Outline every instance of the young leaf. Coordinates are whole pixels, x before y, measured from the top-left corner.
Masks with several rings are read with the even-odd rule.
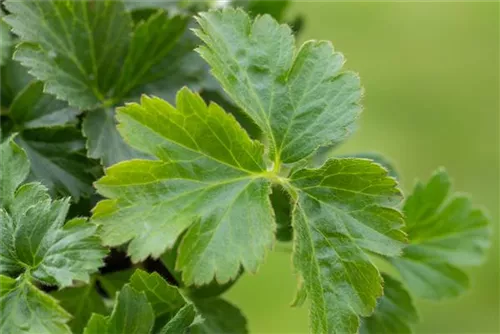
[[[378,300],[375,312],[369,317],[363,319],[360,331],[360,334],[370,334],[389,333],[408,334],[412,333],[412,325],[418,321],[418,316],[411,297],[400,282],[387,275],[383,274],[384,284],[384,295]]]
[[[60,302],[61,306],[73,316],[71,320],[68,324],[74,333],[81,333],[85,327],[92,314],[93,313],[106,314],[107,310],[102,297],[97,291],[94,284],[93,283],[83,286],[63,289],[52,293],[53,298],[54,297]]]
[[[70,320],[71,316],[61,307],[55,299],[39,290],[31,283],[25,277],[21,277],[16,280],[2,275],[0,275],[0,332],[8,334],[19,333],[40,333],[63,334],[70,334],[72,330],[65,324]]]
[[[147,158],[147,156],[135,150],[125,143],[123,139],[118,132],[116,128],[115,113],[113,109],[107,109],[103,110],[98,110],[87,113],[83,121],[82,128],[84,136],[87,137],[86,147],[88,156],[94,159],[101,159],[103,166],[109,166],[125,160],[137,158]]]
[[[212,67],[212,72],[232,99],[260,126],[269,141],[271,159],[276,162],[294,163],[310,155],[320,146],[342,141],[347,133],[346,129],[354,122],[360,112],[359,101],[361,94],[360,84],[357,75],[349,72],[342,73],[343,55],[334,52],[332,45],[324,41],[311,41],[306,43],[296,52],[294,45],[295,41],[288,26],[279,24],[269,15],[259,16],[253,22],[243,10],[226,9],[221,11],[212,11],[200,14],[198,21],[202,28],[195,33],[206,43],[197,50]]]
[[[151,332],[154,322],[154,315],[152,307],[148,302],[147,298],[144,292],[139,292],[135,290],[127,284],[123,288],[117,295],[114,309],[109,317],[104,317],[101,315],[93,314],[83,334],[114,334],[118,333],[137,334],[147,334]]]
[[[158,257],[168,248],[173,246],[177,238],[184,230],[188,229],[180,247],[176,266],[183,270],[183,280],[188,284],[207,284],[215,277],[221,284],[237,276],[241,265],[250,272],[254,272],[273,241],[274,223],[268,196],[270,190],[262,154],[264,150],[259,143],[251,141],[234,119],[215,104],[207,106],[199,96],[184,88],[177,96],[177,109],[161,99],[144,97],[141,105],[131,104],[118,110],[119,130],[130,145],[143,152],[158,157],[158,161],[136,160],[124,162],[107,169],[105,176],[95,184],[98,192],[109,199],[99,203],[94,210],[93,221],[102,225],[102,240],[107,245],[119,245],[130,241],[128,252],[136,263],[150,255]]]
[[[11,13],[6,19],[23,43],[17,47],[15,58],[30,69],[30,73],[45,83],[45,91],[81,109],[88,109],[115,104],[125,97],[133,88],[152,79],[151,75],[158,72],[154,68],[166,55],[185,29],[186,18],[177,17],[169,18],[163,10],[134,27],[130,13],[126,11],[122,1],[105,0],[96,2],[82,1],[59,1],[52,0],[41,2],[29,2],[7,1],[6,6]]]
[[[483,211],[472,207],[471,199],[462,195],[449,196],[451,184],[448,174],[443,170],[438,170],[431,178],[427,184],[417,183],[413,192],[404,205],[407,225],[406,230],[410,239],[410,244],[404,250],[403,257],[391,259],[391,261],[401,273],[407,285],[413,293],[423,298],[438,299],[457,296],[467,288],[469,283],[467,275],[458,266],[478,265],[483,259],[489,244],[489,221]]]
[[[335,159],[327,161],[320,169],[303,169],[291,174],[291,183],[297,190],[297,201],[293,210],[294,244],[295,248],[293,257],[295,266],[304,280],[301,294],[307,293],[311,303],[310,315],[312,333],[349,333],[357,331],[359,324],[358,316],[369,316],[375,308],[376,300],[382,293],[380,274],[365,252],[372,252],[389,256],[397,256],[401,251],[405,237],[400,230],[404,220],[399,212],[391,208],[401,200],[401,194],[394,179],[387,177],[387,172],[381,166],[364,159]]]
[[[217,298],[213,298],[209,299],[203,299],[195,301],[196,308],[204,321],[191,327],[191,333],[196,334],[243,334],[248,333],[247,325],[247,321],[238,308],[223,299]]]

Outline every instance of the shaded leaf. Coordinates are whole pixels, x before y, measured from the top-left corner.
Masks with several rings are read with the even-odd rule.
[[[372,334],[389,333],[408,334],[413,332],[412,327],[418,320],[417,312],[413,303],[412,298],[400,282],[385,274],[383,275],[384,285],[384,294],[377,302],[377,306],[375,312],[369,317],[362,320],[360,334]]]
[[[217,298],[211,299],[203,299],[195,301],[196,308],[204,321],[191,327],[191,333],[216,334],[241,334],[248,333],[247,325],[247,321],[238,308],[223,299]]]

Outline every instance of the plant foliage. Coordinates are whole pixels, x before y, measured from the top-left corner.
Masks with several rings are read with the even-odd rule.
[[[450,179],[442,168],[425,184],[419,183],[405,201],[392,165],[378,155],[335,156],[331,151],[354,131],[361,109],[362,90],[358,74],[343,69],[344,58],[328,41],[309,41],[297,47],[294,35],[300,31],[302,20],[296,17],[291,26],[283,23],[288,1],[234,1],[222,9],[211,9],[211,2],[134,2],[130,1],[6,0],[0,23],[1,107],[0,242],[0,331],[7,333],[140,333],[248,333],[247,321],[240,310],[221,297],[244,273],[256,273],[277,241],[293,243],[292,262],[300,280],[294,306],[309,300],[310,330],[314,333],[410,333],[418,318],[412,297],[439,299],[457,296],[469,286],[468,278],[461,267],[481,264],[489,243],[488,217],[464,195],[450,195]],[[374,258],[392,265],[396,270],[381,273]]]

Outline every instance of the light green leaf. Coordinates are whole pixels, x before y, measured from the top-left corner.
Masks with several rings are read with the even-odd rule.
[[[103,0],[95,3],[86,1],[66,1],[20,2],[12,0],[5,3],[11,14],[6,19],[22,42],[17,48],[14,58],[30,69],[30,73],[45,83],[45,91],[81,109],[91,109],[113,105],[123,100],[133,88],[163,75],[154,67],[164,59],[186,27],[186,18],[178,16],[170,17],[162,10],[134,26],[130,13],[126,10],[122,1]]]
[[[175,312],[183,307],[186,303],[185,299],[180,293],[177,287],[169,285],[158,273],[154,273],[148,274],[147,272],[137,269],[130,279],[130,286],[136,290],[145,293],[154,311],[156,317],[159,317],[167,313]]]
[[[104,166],[109,166],[125,160],[129,160],[135,158],[147,158],[147,156],[135,150],[126,144],[116,129],[115,114],[114,110],[110,109],[98,110],[87,113],[84,118],[82,127],[83,133],[87,140],[86,145],[87,153],[90,158],[101,160]]]
[[[31,173],[30,180],[34,180],[41,181],[44,185],[48,187],[52,194],[58,194],[64,196],[71,195],[76,202],[83,196],[87,196],[93,193],[92,183],[95,179],[97,162],[92,161],[87,158],[84,150],[85,143],[80,131],[74,127],[71,126],[57,127],[41,128],[26,130],[16,137],[16,141],[26,152],[31,163]]]
[[[25,278],[21,277],[17,280],[1,275],[0,276],[0,332],[6,334],[69,334],[72,332],[66,324],[72,317],[58,303],[55,299],[39,290]]]
[[[373,334],[388,333],[409,334],[413,332],[412,327],[418,320],[418,315],[411,297],[401,283],[390,276],[383,274],[384,286],[384,294],[377,302],[377,306],[375,312],[369,317],[363,319],[360,331],[360,334]]]
[[[427,184],[417,183],[412,195],[408,198],[404,206],[404,212],[407,218],[407,230],[410,240],[410,245],[405,248],[403,256],[391,260],[403,277],[410,290],[417,295],[424,298],[437,299],[456,296],[462,293],[469,285],[468,277],[459,267],[480,264],[484,258],[486,250],[489,245],[489,220],[482,210],[473,208],[470,198],[460,195],[449,195],[451,183],[448,174],[443,170],[438,170],[431,178]]]
[[[85,334],[106,334],[107,332],[107,318],[109,317],[102,316],[104,315],[93,313],[83,332]]]
[[[119,333],[136,334],[147,334],[151,332],[154,322],[154,315],[152,307],[148,302],[147,298],[144,292],[139,292],[135,290],[127,284],[123,288],[117,295],[114,308],[110,316],[105,318],[100,315],[93,314],[83,334],[115,334]]]
[[[348,133],[348,128],[357,118],[361,110],[359,103],[361,92],[359,78],[351,72],[340,72],[344,61],[342,54],[334,52],[332,45],[325,41],[308,41],[296,52],[294,38],[289,27],[285,25],[280,25],[269,15],[259,16],[253,22],[245,12],[228,8],[221,11],[212,11],[200,14],[198,19],[201,29],[194,32],[206,43],[197,50],[212,67],[212,72],[232,99],[261,127],[269,142],[271,159],[276,162],[293,163],[311,155],[318,147],[342,141]]]
[[[77,118],[80,112],[73,108],[69,108],[67,103],[58,100],[50,95],[44,94],[43,89],[43,82],[35,81],[29,84],[16,96],[9,109],[8,115],[14,122],[18,130],[63,125],[77,122]]]
[[[319,169],[305,169],[297,171],[291,175],[291,183],[297,190],[297,201],[293,210],[294,241],[295,245],[293,258],[295,266],[303,279],[302,297],[306,291],[311,303],[310,315],[312,333],[355,333],[358,329],[360,316],[369,316],[375,308],[376,300],[382,293],[381,276],[369,258],[367,252],[372,252],[388,256],[395,256],[399,254],[404,244],[405,236],[400,230],[403,224],[402,215],[392,207],[396,206],[401,199],[401,193],[396,187],[395,180],[387,176],[387,172],[378,165],[364,159],[332,159]]]
[[[196,309],[192,303],[184,305],[167,324],[161,329],[160,334],[179,334],[190,333],[189,327],[195,322],[196,316]]]
[[[107,310],[102,297],[97,291],[94,284],[93,283],[83,286],[63,289],[52,293],[52,296],[56,298],[64,309],[70,313],[73,317],[68,324],[74,333],[82,333],[82,332],[93,313],[106,314]]]
[[[15,191],[20,184],[25,180],[29,173],[30,167],[26,154],[13,140],[8,140],[0,144],[0,207],[4,208],[11,204],[14,196]]]
[[[180,246],[177,267],[183,270],[183,281],[187,284],[207,284],[215,277],[221,283],[226,282],[237,276],[241,266],[254,273],[273,241],[274,223],[268,196],[270,190],[262,157],[263,149],[261,145],[252,141],[234,119],[214,103],[207,107],[199,96],[184,88],[177,96],[177,109],[160,99],[144,97],[141,104],[131,104],[118,110],[119,130],[129,144],[142,152],[156,156],[159,161],[137,160],[123,162],[108,169],[105,176],[95,184],[98,192],[109,199],[99,203],[94,210],[93,220],[102,226],[102,238],[105,245],[116,246],[130,241],[128,252],[135,263],[151,255],[158,258],[167,248],[172,248],[176,240],[184,230],[188,229]]]
[[[217,298],[213,298],[209,299],[203,299],[195,301],[196,308],[204,321],[191,327],[191,332],[194,334],[241,334],[248,333],[247,325],[247,321],[238,308],[223,299]]]

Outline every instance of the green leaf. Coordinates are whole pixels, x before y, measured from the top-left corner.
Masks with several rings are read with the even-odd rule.
[[[66,324],[72,317],[58,303],[55,299],[39,290],[32,284],[28,280],[21,277],[17,280],[1,275],[0,276],[0,332],[7,334],[31,333],[34,334],[69,334],[72,332]]]
[[[369,317],[363,319],[360,334],[372,334],[389,333],[408,334],[412,333],[412,325],[418,322],[418,315],[410,295],[400,282],[387,275],[383,275],[384,283],[384,295],[378,300],[375,312]]]
[[[85,334],[114,334],[118,333],[137,334],[147,334],[151,332],[154,322],[154,315],[152,307],[148,302],[147,298],[144,292],[139,292],[135,290],[127,284],[122,289],[117,295],[114,308],[110,316],[105,318],[100,315],[93,314],[84,331]]]
[[[194,305],[190,303],[183,306],[167,324],[161,329],[160,334],[179,334],[190,333],[189,328],[195,320],[197,314]]]
[[[276,0],[272,1],[264,0],[233,0],[230,4],[234,7],[241,7],[254,16],[268,14],[278,21],[282,21],[285,13],[290,4],[290,0]]]
[[[67,103],[58,100],[50,95],[44,94],[43,89],[43,82],[35,81],[27,85],[14,99],[9,109],[9,117],[15,122],[17,130],[55,126],[76,123],[80,111],[73,108],[68,107]]]
[[[1,232],[0,241],[1,248],[0,259],[0,274],[13,276],[27,270],[33,278],[46,284],[53,285],[57,284],[63,287],[71,285],[73,280],[88,281],[90,273],[95,272],[102,264],[102,258],[106,254],[95,235],[96,227],[82,219],[73,219],[64,225],[64,221],[69,208],[69,199],[52,201],[43,186],[37,183],[31,183],[24,185],[17,189],[9,201],[3,201],[0,210],[0,228]],[[9,157],[9,162],[14,161],[25,169],[21,173],[6,169],[5,175],[2,170],[2,176],[11,178],[10,184],[3,182],[10,189],[22,182],[29,167],[23,152],[11,141],[1,144],[2,158]]]
[[[155,65],[162,61],[185,29],[186,19],[179,16],[169,17],[163,10],[134,26],[130,13],[126,10],[122,1],[105,0],[96,2],[82,1],[59,1],[51,0],[42,2],[29,2],[7,1],[6,6],[11,13],[6,19],[22,42],[17,48],[14,58],[30,69],[30,73],[45,83],[45,91],[81,109],[91,109],[115,104],[125,98],[132,89],[162,74],[155,69]]]
[[[3,19],[4,17],[4,13],[2,9],[0,9],[0,66],[4,66],[8,61],[11,56],[12,38],[10,34],[10,30],[9,26],[5,23]]]
[[[156,317],[160,317],[166,313],[174,312],[182,308],[186,303],[185,299],[180,293],[177,287],[169,285],[158,273],[154,273],[148,274],[147,272],[137,269],[130,279],[130,286],[136,290],[145,293],[149,302],[153,309]]]
[[[129,269],[113,272],[98,276],[98,280],[102,288],[106,294],[110,297],[115,296],[118,291],[121,290],[124,285],[129,282],[131,276],[134,274],[135,270],[133,267]]]
[[[226,9],[199,14],[198,20],[202,29],[194,31],[206,43],[197,50],[212,68],[212,72],[229,95],[242,110],[246,112],[263,131],[269,142],[271,159],[276,162],[293,163],[311,155],[318,147],[342,141],[348,133],[348,129],[358,116],[361,110],[359,103],[361,92],[359,78],[351,72],[340,72],[344,61],[342,54],[334,52],[332,45],[325,41],[308,41],[296,52],[294,38],[289,27],[285,25],[280,25],[269,15],[259,16],[253,22],[243,10]]]
[[[30,180],[34,180],[41,181],[44,185],[48,187],[52,194],[58,194],[64,196],[71,195],[76,202],[83,196],[87,196],[93,193],[92,183],[95,179],[96,170],[97,164],[86,157],[85,150],[85,143],[80,131],[74,127],[70,126],[41,128],[26,130],[16,137],[16,141],[26,152],[31,163],[31,175]]]
[[[369,316],[375,308],[376,300],[382,293],[381,276],[369,258],[367,252],[390,256],[399,255],[406,237],[400,230],[403,224],[402,215],[392,207],[396,206],[401,199],[401,193],[396,187],[396,183],[381,166],[364,159],[332,159],[319,169],[305,169],[297,171],[291,175],[291,183],[297,190],[297,200],[293,210],[294,244],[293,263],[303,279],[302,298],[306,292],[311,304],[310,316],[312,333],[355,333],[358,329],[360,316]]]
[[[277,226],[276,236],[278,241],[287,242],[293,240],[293,231],[291,217],[291,210],[292,212],[290,195],[282,187],[275,185],[272,189],[272,193],[270,197],[274,212]]]
[[[6,0],[5,4],[10,13],[5,19],[24,43],[17,47],[15,58],[30,69],[30,73],[40,80],[45,82],[45,91],[52,94],[76,107],[83,109],[93,108],[109,98],[116,80],[119,76],[128,46],[129,36],[132,31],[132,21],[121,1],[100,1],[96,2],[80,1],[32,1],[23,2]]]
[[[13,140],[7,140],[0,145],[0,207],[6,207],[12,203],[15,191],[20,184],[25,180],[29,173],[30,167],[26,154]]]
[[[114,110],[110,109],[98,110],[87,113],[84,118],[82,127],[84,135],[87,139],[86,145],[87,153],[90,158],[101,160],[104,166],[109,166],[125,160],[137,158],[146,158],[147,156],[135,150],[126,144],[116,129],[115,114]]]
[[[410,244],[405,249],[402,257],[390,260],[400,272],[410,290],[415,294],[421,297],[431,299],[439,299],[457,296],[463,292],[469,285],[468,277],[459,267],[481,264],[489,244],[489,220],[483,211],[473,207],[470,198],[456,194],[450,195],[451,182],[447,173],[441,169],[434,174],[427,184],[417,183],[413,192],[408,198],[404,206],[407,224],[406,230],[410,239]]]
[[[194,334],[241,334],[248,333],[247,325],[247,321],[238,308],[223,299],[217,298],[210,299],[195,300],[196,308],[204,321],[191,327],[191,332]]]
[[[141,104],[131,104],[118,110],[119,130],[129,144],[142,152],[156,156],[158,161],[134,160],[120,163],[108,169],[105,176],[95,184],[98,192],[109,199],[100,202],[94,210],[93,220],[102,226],[101,236],[105,245],[114,246],[129,242],[128,252],[135,263],[151,255],[158,258],[167,248],[172,248],[177,238],[187,229],[180,247],[176,267],[183,270],[183,281],[189,285],[194,283],[198,285],[209,283],[215,276],[218,282],[224,283],[237,276],[241,266],[254,273],[273,241],[274,222],[268,196],[270,189],[262,156],[263,150],[262,145],[252,141],[234,119],[214,103],[207,107],[202,99],[188,90],[183,88],[177,96],[177,109],[161,99],[144,97]]]
[[[68,324],[74,333],[82,333],[82,332],[93,313],[106,314],[107,310],[102,297],[97,291],[94,284],[92,283],[85,286],[76,287],[63,289],[52,293],[52,296],[56,298],[64,309],[70,313],[73,317]]]

